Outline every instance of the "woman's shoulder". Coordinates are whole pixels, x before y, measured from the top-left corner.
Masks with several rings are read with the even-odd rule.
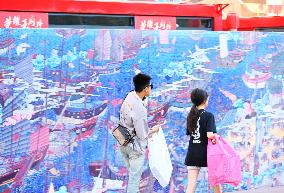
[[[213,113],[210,112],[205,110],[204,113],[205,116],[208,117],[214,117]]]

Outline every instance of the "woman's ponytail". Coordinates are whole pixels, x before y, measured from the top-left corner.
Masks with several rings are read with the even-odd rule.
[[[196,88],[192,90],[191,95],[191,100],[193,104],[193,105],[187,117],[187,130],[186,134],[188,135],[195,131],[197,127],[197,122],[199,115],[199,111],[197,107],[203,103],[207,100],[208,96],[207,92],[201,89],[197,88]]]
[[[189,115],[188,113],[187,122],[187,135],[188,135],[195,131],[195,130],[197,126],[197,121],[199,116],[199,112],[196,105],[193,105],[191,109]]]

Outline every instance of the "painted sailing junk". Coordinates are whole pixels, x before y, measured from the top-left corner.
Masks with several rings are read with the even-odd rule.
[[[99,190],[121,192],[125,191],[127,173],[116,143],[109,132],[115,127],[121,103],[128,92],[133,89],[131,82],[134,74],[141,72],[150,74],[155,87],[149,100],[148,109],[150,126],[158,123],[162,125],[173,166],[173,173],[168,186],[164,188],[153,177],[148,167],[144,170],[140,185],[140,192],[183,192],[186,184],[186,169],[181,162],[184,158],[187,145],[184,129],[187,113],[192,105],[189,100],[191,89],[198,87],[207,89],[210,95],[210,105],[208,110],[216,115],[217,130],[233,145],[240,154],[243,164],[242,183],[237,187],[224,186],[224,190],[230,191],[262,186],[267,184],[282,185],[283,167],[279,164],[283,157],[279,149],[283,134],[283,71],[283,45],[284,37],[278,33],[258,33],[170,31],[157,32],[153,31],[119,30],[53,29],[40,30],[15,29],[11,30],[0,30],[0,133],[0,192],[11,192],[15,191],[34,192],[62,191],[75,192],[95,192]],[[200,192],[207,192],[207,180],[202,180],[197,187]]]

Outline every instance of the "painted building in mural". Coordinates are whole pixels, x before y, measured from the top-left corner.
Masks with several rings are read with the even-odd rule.
[[[127,172],[115,141],[110,133],[117,123],[120,106],[127,93],[133,89],[132,78],[138,72],[149,73],[153,78],[154,89],[148,103],[149,125],[162,124],[164,131],[174,170],[169,185],[163,189],[152,175],[146,163],[140,186],[140,192],[184,192],[187,182],[187,171],[184,162],[188,139],[185,133],[185,124],[187,115],[192,105],[190,101],[190,91],[197,87],[205,89],[210,93],[209,111],[215,115],[218,133],[228,140],[239,153],[242,161],[242,183],[236,187],[226,185],[222,186],[226,192],[269,186],[283,185],[284,173],[283,159],[284,123],[283,117],[284,105],[284,94],[283,90],[284,78],[284,37],[282,33],[186,31],[95,30],[75,29],[0,29],[0,102],[1,106],[0,145],[0,192],[34,192],[41,193],[50,191],[61,192],[95,192],[101,190],[112,192],[123,192],[126,187]],[[205,170],[198,181],[197,192],[206,192],[209,187]]]

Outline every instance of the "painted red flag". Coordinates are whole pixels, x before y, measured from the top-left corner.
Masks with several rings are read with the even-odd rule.
[[[17,141],[18,140],[20,136],[19,133],[16,133],[12,135],[12,138],[13,142]]]

